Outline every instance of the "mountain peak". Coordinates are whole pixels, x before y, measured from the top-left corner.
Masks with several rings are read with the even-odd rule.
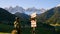
[[[16,7],[10,7],[5,9],[8,10],[10,13],[15,14],[17,12],[23,13],[27,14],[28,12],[28,14],[36,12],[38,14],[44,13],[45,11],[45,9],[38,9],[34,7],[29,8],[25,9],[24,8],[19,6],[14,6]]]
[[[60,5],[59,3],[56,7],[59,7]]]

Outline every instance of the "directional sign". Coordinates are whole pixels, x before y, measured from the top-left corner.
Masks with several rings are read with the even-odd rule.
[[[36,17],[36,12],[35,12],[31,14],[31,18],[32,18]]]
[[[36,12],[35,12],[31,14],[31,27],[36,27],[36,21],[35,16],[36,18]]]
[[[35,20],[31,20],[31,27],[36,27],[36,21]]]

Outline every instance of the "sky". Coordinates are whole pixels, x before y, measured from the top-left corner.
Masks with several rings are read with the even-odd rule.
[[[42,8],[47,9],[53,8],[54,7],[58,5],[59,3],[60,5],[60,0],[0,0],[0,7],[5,8],[3,7],[8,7],[13,6],[11,7],[19,6],[25,8],[25,9],[28,8],[34,7],[38,9]]]

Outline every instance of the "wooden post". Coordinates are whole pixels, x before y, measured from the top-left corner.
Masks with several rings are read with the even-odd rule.
[[[35,27],[33,27],[32,30],[32,34],[36,34],[35,31]]]

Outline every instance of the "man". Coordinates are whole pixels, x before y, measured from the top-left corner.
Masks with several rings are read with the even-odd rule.
[[[21,34],[21,32],[20,27],[21,29],[20,25],[20,21],[18,17],[16,17],[16,19],[14,23],[14,27],[17,31],[17,34]]]

